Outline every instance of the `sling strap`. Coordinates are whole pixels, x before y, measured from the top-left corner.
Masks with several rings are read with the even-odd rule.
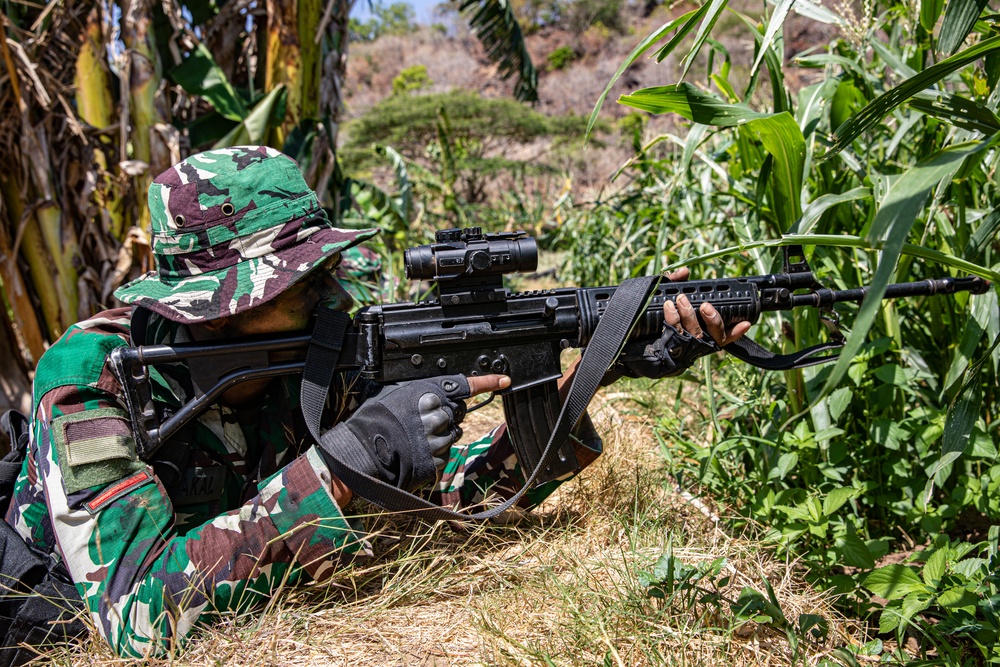
[[[838,340],[816,345],[803,350],[788,354],[776,354],[748,338],[742,338],[723,347],[725,351],[744,362],[768,371],[781,371],[802,368],[837,360],[837,355],[817,357],[813,356],[826,351],[843,348],[843,340]]]

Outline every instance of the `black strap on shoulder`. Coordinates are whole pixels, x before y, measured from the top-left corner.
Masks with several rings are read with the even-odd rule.
[[[14,486],[23,466],[29,441],[30,423],[27,417],[19,411],[11,409],[0,416],[0,432],[6,434],[10,442],[11,451],[0,460],[0,521],[5,515],[13,494]]]
[[[132,345],[137,347],[148,343],[147,336],[147,332],[151,311],[136,304],[132,309],[130,319],[130,337]]]
[[[406,512],[427,520],[487,520],[498,516],[516,504],[532,485],[539,472],[544,469],[585,411],[607,370],[620,353],[623,344],[659,281],[659,275],[627,280],[618,287],[586,348],[550,438],[535,469],[531,472],[522,488],[501,504],[485,511],[469,514],[446,509],[331,459],[331,472],[357,494],[391,511]],[[303,376],[301,396],[303,416],[313,438],[320,440],[320,421],[350,318],[344,312],[320,311],[307,355]]]

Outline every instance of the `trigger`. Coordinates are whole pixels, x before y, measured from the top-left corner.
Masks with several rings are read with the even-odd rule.
[[[470,413],[481,408],[486,405],[493,401],[496,395],[495,392],[490,392],[486,399],[472,406],[467,408],[466,413]]]

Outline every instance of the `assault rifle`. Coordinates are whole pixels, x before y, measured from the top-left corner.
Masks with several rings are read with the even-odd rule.
[[[433,299],[365,307],[357,313],[342,342],[337,371],[357,370],[361,376],[383,384],[457,373],[469,375],[503,373],[513,380],[503,399],[506,420],[518,460],[524,470],[535,470],[560,410],[556,380],[561,376],[560,355],[565,348],[586,348],[618,287],[569,288],[511,293],[503,287],[504,274],[536,271],[538,256],[536,241],[523,232],[482,233],[479,227],[438,231],[435,243],[407,249],[403,259],[409,279],[432,281]],[[248,380],[303,372],[312,332],[233,341],[117,348],[110,358],[125,391],[140,454],[147,457],[232,386]],[[819,285],[808,265],[800,245],[784,247],[784,272],[768,275],[659,283],[632,329],[629,341],[654,341],[662,334],[664,301],[685,294],[694,306],[710,301],[728,326],[740,321],[757,322],[762,312],[814,307],[831,314],[833,303],[864,301],[868,287],[832,291]],[[838,358],[816,354],[842,346],[844,340],[834,332],[831,341],[791,355],[776,355],[746,338],[725,347],[727,352],[768,371],[797,368]],[[184,363],[189,368],[196,397],[174,411],[153,405],[149,375],[150,366]],[[932,279],[888,286],[884,298],[988,291],[990,283],[978,277]],[[562,477],[578,468],[573,449],[567,442],[535,478],[537,484]]]

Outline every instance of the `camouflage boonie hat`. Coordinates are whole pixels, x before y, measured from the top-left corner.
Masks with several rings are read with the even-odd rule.
[[[148,190],[153,250],[158,270],[145,275],[116,290],[115,296],[125,303],[138,304],[169,319],[189,323],[234,315],[270,300],[293,285],[330,256],[376,235],[378,229],[352,230],[333,228],[313,191],[307,186],[294,160],[269,147],[255,146],[211,150],[190,157],[158,176]]]

